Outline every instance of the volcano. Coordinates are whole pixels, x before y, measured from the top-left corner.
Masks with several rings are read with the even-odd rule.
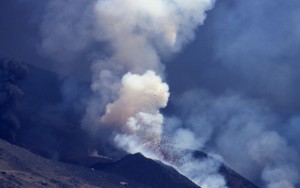
[[[140,182],[154,188],[170,187],[175,188],[180,188],[199,187],[191,182],[187,178],[183,176],[179,173],[173,168],[158,161],[147,158],[138,152],[137,154],[130,154],[119,160],[119,161],[108,163],[99,162],[91,167],[97,170],[107,172]],[[224,164],[221,164],[219,171],[219,173],[223,175],[229,188],[259,188],[257,186],[233,170]],[[200,151],[193,151],[195,156],[199,161],[209,156],[205,153]]]
[[[94,167],[100,170],[96,170],[93,168],[84,167],[77,165],[67,164],[47,159],[34,154],[24,149],[6,142],[0,139],[0,187],[18,187],[22,188],[39,187],[90,187],[113,188],[123,187],[126,186],[134,188],[145,188],[158,187],[162,188],[173,187],[197,188],[198,186],[193,183],[174,169],[157,161],[145,158],[143,155],[139,154],[129,155],[117,162],[99,168],[99,164],[94,165]]]
[[[37,187],[89,187],[116,188],[120,187],[143,188],[197,188],[198,186],[171,167],[160,162],[145,157],[140,153],[128,155],[121,159],[115,162],[103,162],[97,163],[89,167],[84,167],[79,165],[67,164],[44,158],[30,152],[25,149],[2,140],[0,140],[0,183],[1,187],[18,187],[22,188]],[[227,183],[229,188],[258,188],[255,185],[223,164],[219,171],[226,177]]]
[[[0,142],[0,167],[1,171],[0,178],[0,186],[5,187],[103,187],[111,188],[129,186],[127,187],[162,188],[168,187],[177,188],[188,188],[199,187],[194,183],[173,168],[158,161],[150,159],[139,153],[126,155],[122,154],[123,158],[117,160],[109,158],[101,158],[89,155],[88,152],[84,152],[89,147],[82,141],[88,139],[80,128],[80,117],[75,113],[81,113],[69,107],[68,108],[59,105],[63,98],[60,88],[61,81],[56,74],[30,65],[30,73],[26,79],[20,84],[25,94],[18,109],[18,114],[22,127],[18,130],[16,144],[20,146],[10,144],[2,140]],[[224,164],[222,164],[218,172],[223,175],[229,188],[256,188],[258,187]],[[75,79],[71,81],[84,90],[88,90],[89,84]],[[209,156],[205,153],[200,151],[192,151],[195,158],[201,160]],[[49,91],[47,94],[41,91],[47,86]]]
[[[175,188],[183,188],[181,187],[190,188],[197,188],[198,186],[179,173],[173,168],[158,161],[147,158],[138,152],[137,154],[132,154],[128,155],[116,162],[112,163],[98,163],[92,166],[94,169],[107,172],[125,177],[150,186],[154,188],[170,187]]]

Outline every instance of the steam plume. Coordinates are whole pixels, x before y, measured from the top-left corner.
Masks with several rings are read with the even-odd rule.
[[[119,147],[129,152],[141,152],[149,157],[162,160],[164,159],[159,147],[161,143],[164,118],[159,110],[167,105],[169,94],[169,86],[163,81],[164,75],[164,68],[161,59],[181,50],[186,43],[193,39],[196,27],[202,24],[206,16],[205,12],[213,7],[215,0],[171,0],[167,1],[163,0],[142,1],[128,0],[92,0],[88,10],[92,10],[92,19],[86,22],[84,20],[85,16],[80,18],[79,37],[83,45],[75,45],[75,52],[89,44],[90,39],[101,43],[108,42],[110,51],[105,58],[97,58],[92,65],[92,71],[93,75],[91,88],[94,94],[87,103],[86,115],[82,123],[84,128],[96,134],[103,129],[110,130],[115,144]],[[211,185],[207,179],[216,179],[211,175],[217,172],[217,165],[214,164],[214,173],[205,174],[206,178],[199,178],[193,177],[199,172],[192,168],[187,170],[191,163],[191,157],[183,159],[180,166],[174,166],[180,171],[200,185]],[[53,53],[58,39],[63,39],[59,32],[47,33],[44,47],[47,52]],[[61,4],[57,1],[53,1],[49,4],[53,6],[59,5],[60,11],[69,10],[68,2]],[[71,26],[75,15],[68,12],[65,18],[58,17]],[[212,186],[218,188],[225,187],[225,182],[221,176],[219,185]],[[209,166],[214,163],[204,162],[196,165],[203,170],[202,166]],[[80,7],[81,1],[77,1],[70,3],[72,7]],[[56,16],[50,12],[47,17],[51,19]],[[65,28],[61,34],[67,33]],[[79,25],[74,22],[75,28]],[[72,44],[69,49],[74,49]],[[65,25],[60,22],[60,26]],[[68,45],[67,41],[64,45]]]
[[[125,74],[121,80],[121,87],[118,83],[119,80],[109,79],[113,86],[119,86],[118,95],[110,99],[115,101],[107,105],[105,114],[101,118],[101,123],[115,126],[118,128],[113,128],[114,136],[114,142],[120,147],[130,152],[141,152],[151,158],[163,160],[163,159],[158,147],[161,141],[162,132],[164,119],[159,110],[167,105],[169,94],[167,83],[162,83],[160,76],[163,76],[163,66],[160,62],[160,57],[179,51],[185,43],[193,38],[193,30],[204,21],[205,15],[205,11],[213,6],[213,1],[162,1],[158,0],[149,2],[139,1],[116,1],[98,1],[96,5],[97,24],[101,27],[97,40],[109,40],[112,47],[113,55],[109,60],[95,62],[95,65],[100,72],[96,72],[96,75],[102,75],[108,73],[110,78],[117,78],[129,70],[131,73]],[[177,169],[192,179],[199,185],[205,184],[203,179],[201,180],[190,176],[197,174],[194,169],[187,170],[187,166],[184,162],[181,166],[176,166]],[[94,84],[99,85],[102,90],[107,82],[103,83],[96,77]],[[106,89],[112,93],[116,93],[116,87],[111,88]],[[220,187],[224,186],[224,180],[220,178],[222,182]],[[104,73],[103,66],[107,69]],[[104,96],[101,91],[99,96]],[[207,177],[213,177],[206,173]],[[195,165],[201,169],[200,165]]]
[[[105,115],[101,117],[101,122],[105,124],[110,124],[110,126],[118,125],[122,125],[113,130],[124,134],[120,135],[116,135],[115,140],[118,145],[131,153],[142,152],[136,149],[139,142],[148,149],[159,144],[161,140],[162,130],[163,118],[158,109],[165,107],[167,104],[169,93],[167,84],[162,82],[161,78],[152,71],[148,71],[142,76],[128,73],[122,77],[122,86],[120,90],[120,98],[112,103],[107,105]],[[125,137],[132,137],[129,139]],[[131,143],[136,142],[135,145]]]
[[[100,75],[102,79],[95,77],[93,85],[99,86],[100,96],[106,96],[108,90],[112,97],[106,101],[116,100],[107,105],[105,114],[101,118],[101,124],[108,124],[113,127],[114,137],[114,142],[120,147],[131,153],[141,152],[151,158],[163,160],[162,154],[160,152],[158,147],[161,141],[162,132],[164,119],[159,110],[167,105],[169,94],[168,85],[162,81],[159,75],[163,76],[163,66],[160,62],[160,57],[179,51],[185,43],[193,38],[193,30],[204,21],[205,15],[205,11],[213,6],[213,1],[162,1],[158,0],[149,2],[137,1],[117,1],[98,1],[96,5],[97,25],[101,27],[98,36],[100,40],[109,40],[112,47],[113,56],[104,61],[98,61],[93,65],[97,67],[95,75]],[[213,183],[217,178],[211,174],[202,173],[205,171],[196,161],[190,157],[182,160],[182,165],[175,167],[180,171],[189,177],[199,185],[205,186],[205,184],[218,188],[225,187],[225,180],[220,176],[220,184]],[[123,76],[120,85],[118,78],[128,70],[133,73],[128,73]],[[191,164],[196,164],[196,168],[186,168]],[[197,172],[201,172],[202,178],[196,177]],[[209,166],[213,163],[202,162],[202,167],[205,163]],[[110,80],[103,83],[103,77]],[[213,173],[217,173],[217,166]],[[118,95],[114,96],[117,89]],[[102,93],[104,88],[105,95]],[[212,181],[208,180],[210,177]]]
[[[200,24],[202,24],[205,18],[205,11],[212,7],[213,1],[194,0],[186,1],[165,1],[157,0],[149,2],[128,0],[126,1],[115,0],[111,1],[97,1],[95,5],[96,23],[97,31],[96,38],[101,41],[110,41],[113,54],[109,59],[96,61],[94,65],[95,66],[93,88],[96,92],[98,91],[101,97],[108,93],[113,93],[106,103],[115,100],[115,102],[111,103],[106,106],[106,112],[101,119],[102,123],[115,123],[123,131],[132,132],[132,123],[146,116],[143,113],[159,115],[159,109],[166,106],[168,99],[168,87],[159,77],[163,76],[163,66],[160,62],[160,57],[179,50],[187,42],[193,38],[193,30]],[[125,74],[128,70],[133,73]]]

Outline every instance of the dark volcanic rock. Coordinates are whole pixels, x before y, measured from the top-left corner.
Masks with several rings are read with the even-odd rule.
[[[115,174],[128,178],[149,186],[159,188],[163,188],[172,187],[177,188],[199,187],[186,178],[175,170],[175,169],[160,162],[149,159],[138,153],[139,154],[128,155],[120,160],[116,162],[112,163],[98,163],[92,166],[94,169]],[[224,177],[229,188],[259,188],[257,186],[224,164],[221,164],[219,171]],[[183,154],[186,152],[193,152],[195,158],[200,160],[209,157],[206,153],[199,151],[193,151],[188,150],[180,152]]]
[[[55,187],[59,188],[84,187],[88,188],[92,187],[105,188],[113,188],[124,187],[119,182],[126,182],[130,188],[150,188],[144,185],[117,175],[106,172],[96,171],[90,168],[83,167],[69,164],[66,164],[43,158],[15,145],[10,144],[0,139],[0,187],[6,188],[9,187],[17,188],[48,187],[50,188]]]
[[[161,162],[152,160],[145,157],[142,154],[138,153],[136,154],[128,155],[120,160],[114,163],[98,163],[92,166],[94,169],[111,173],[119,175],[136,181],[154,188],[200,188],[198,186],[182,175],[173,168],[162,163]]]

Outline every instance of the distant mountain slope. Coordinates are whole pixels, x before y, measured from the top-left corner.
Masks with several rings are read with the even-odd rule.
[[[6,188],[9,187],[17,188],[56,187],[60,188],[79,187],[115,188],[124,187],[119,182],[124,182],[129,183],[127,187],[136,188],[134,187],[145,188],[149,188],[149,187],[107,172],[94,171],[93,169],[74,165],[66,164],[46,159],[31,153],[24,149],[6,142],[7,141],[0,140],[0,187]]]

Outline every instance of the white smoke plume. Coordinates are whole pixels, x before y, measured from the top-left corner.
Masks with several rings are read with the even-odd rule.
[[[44,39],[42,45],[45,54],[60,56],[63,51],[67,51],[70,56],[85,50],[94,42],[106,45],[108,44],[109,52],[105,58],[97,58],[93,61],[92,70],[92,83],[91,88],[94,93],[93,97],[87,102],[86,115],[83,121],[83,127],[96,135],[102,128],[112,132],[113,142],[119,147],[131,153],[140,152],[149,157],[156,159],[165,160],[160,150],[160,146],[162,139],[164,118],[159,109],[166,107],[169,96],[169,86],[163,81],[164,75],[164,67],[160,60],[176,52],[180,51],[185,44],[193,39],[195,29],[205,21],[206,11],[213,7],[215,0],[101,0],[96,0],[87,2],[82,0],[68,1],[52,0],[50,4],[42,29]],[[199,185],[203,187],[221,188],[226,187],[224,178],[217,174],[219,164],[210,160],[200,162],[187,155],[181,161],[180,165],[175,166],[178,170]],[[193,135],[181,130],[177,130],[176,140],[182,136],[188,137]],[[198,139],[191,139],[189,144],[197,145]],[[167,151],[171,156],[173,151]]]
[[[115,144],[120,147],[131,153],[141,152],[148,157],[165,161],[163,156],[158,147],[161,141],[164,119],[159,110],[167,105],[169,95],[168,86],[158,75],[163,76],[163,67],[160,61],[160,57],[180,50],[184,44],[193,38],[193,30],[205,20],[205,11],[213,6],[213,1],[164,1],[158,0],[145,3],[144,1],[99,1],[96,6],[96,13],[99,18],[98,23],[101,31],[98,39],[110,41],[114,52],[112,57],[104,62],[102,61],[96,63],[100,68],[101,72],[96,74],[101,75],[103,71],[103,66],[111,72],[111,65],[113,65],[113,72],[119,74],[128,70],[134,73],[128,73],[123,76],[117,98],[106,106],[106,112],[101,118],[101,124],[105,124],[113,127]],[[176,169],[193,180],[194,182],[203,187],[224,188],[226,184],[224,178],[218,174],[218,170],[219,166],[213,160],[200,162],[189,155],[182,158],[180,165],[175,165]],[[167,151],[171,155],[171,151]]]
[[[227,186],[224,179],[218,172],[220,163],[210,158],[200,161],[189,154],[182,156],[177,162],[171,161],[178,156],[168,145],[198,150],[210,148],[214,152],[218,152],[228,164],[251,178],[259,173],[267,188],[277,188],[281,187],[294,188],[299,182],[299,173],[294,164],[296,153],[279,133],[273,130],[272,126],[279,124],[276,119],[274,114],[253,102],[238,96],[232,96],[228,95],[218,98],[204,92],[188,93],[179,100],[179,107],[183,115],[165,120],[159,110],[167,105],[169,98],[169,88],[164,79],[164,67],[161,61],[166,57],[181,50],[194,36],[194,31],[205,19],[207,10],[211,9],[216,1],[212,0],[93,0],[89,1],[79,0],[51,0],[41,28],[43,40],[41,47],[46,54],[63,61],[76,58],[80,53],[92,49],[94,44],[105,46],[105,51],[97,51],[98,55],[92,55],[93,63],[92,68],[92,89],[94,96],[87,102],[86,115],[82,123],[83,127],[96,136],[100,136],[99,130],[105,129],[111,132],[113,144],[131,153],[141,152],[148,157],[161,160],[173,166],[203,188],[223,188]],[[236,58],[236,50],[231,52]]]
[[[98,18],[98,25],[103,28],[99,34],[99,40],[109,40],[115,54],[106,62],[106,68],[111,66],[111,64],[118,67],[117,75],[122,71],[128,70],[134,73],[128,73],[123,76],[117,98],[114,102],[110,103],[106,106],[106,112],[101,118],[101,124],[108,124],[116,127],[112,129],[115,133],[114,141],[120,147],[131,153],[141,152],[147,156],[156,159],[164,160],[163,156],[158,147],[161,141],[164,118],[159,110],[167,105],[169,94],[168,87],[157,74],[163,75],[163,67],[160,63],[160,57],[180,50],[185,43],[193,38],[193,31],[195,27],[203,22],[205,17],[205,11],[213,6],[213,1],[164,1],[158,0],[145,3],[144,1],[99,1],[96,6],[96,10]],[[194,182],[203,187],[224,188],[226,184],[224,178],[218,174],[218,167],[213,160],[200,162],[190,156],[186,156],[181,159],[180,165],[175,165],[176,169],[193,180]],[[96,64],[103,67],[103,60]],[[172,151],[167,151],[170,155]]]
[[[116,126],[113,131],[118,132],[115,138],[117,145],[131,153],[141,152],[145,153],[150,149],[158,146],[161,140],[162,132],[163,117],[158,110],[166,106],[169,96],[169,89],[167,84],[162,82],[161,78],[152,71],[147,71],[144,75],[139,75],[128,73],[122,77],[122,86],[119,93],[120,97],[112,103],[106,106],[106,113],[101,119],[101,123],[111,126]]]
[[[158,0],[151,1],[115,0],[108,1],[102,0],[95,3],[95,9],[97,33],[95,37],[100,41],[109,41],[112,49],[112,55],[109,59],[97,61],[94,65],[98,67],[94,73],[95,77],[93,85],[98,84],[103,91],[102,82],[97,75],[102,75],[104,71],[108,71],[116,77],[122,77],[120,87],[117,95],[108,100],[115,100],[115,102],[111,103],[106,106],[106,113],[101,119],[102,123],[113,123],[118,126],[121,126],[121,131],[133,132],[134,128],[128,128],[138,119],[143,119],[145,116],[144,112],[159,115],[159,109],[166,106],[168,99],[168,86],[160,80],[163,75],[163,66],[160,62],[161,56],[169,53],[178,51],[185,43],[193,38],[193,30],[200,24],[202,24],[205,18],[205,11],[211,8],[214,2],[206,0],[196,0],[182,1],[172,0],[168,1]],[[105,89],[111,90],[108,85]],[[116,84],[121,81],[115,80]],[[129,71],[133,73],[124,74]],[[116,93],[113,87],[113,93]],[[139,118],[135,117],[137,114]]]
[[[147,71],[144,75],[140,75],[129,73],[123,76],[121,83],[122,87],[121,87],[119,92],[120,98],[112,103],[107,105],[106,114],[102,117],[101,121],[106,124],[109,123],[113,123],[117,125],[123,125],[127,124],[126,128],[124,128],[124,131],[129,132],[134,132],[139,128],[130,126],[130,122],[134,120],[128,122],[129,118],[140,112],[145,112],[154,114],[159,112],[156,110],[161,108],[166,107],[169,96],[169,89],[167,84],[162,82],[161,78],[152,71]]]

